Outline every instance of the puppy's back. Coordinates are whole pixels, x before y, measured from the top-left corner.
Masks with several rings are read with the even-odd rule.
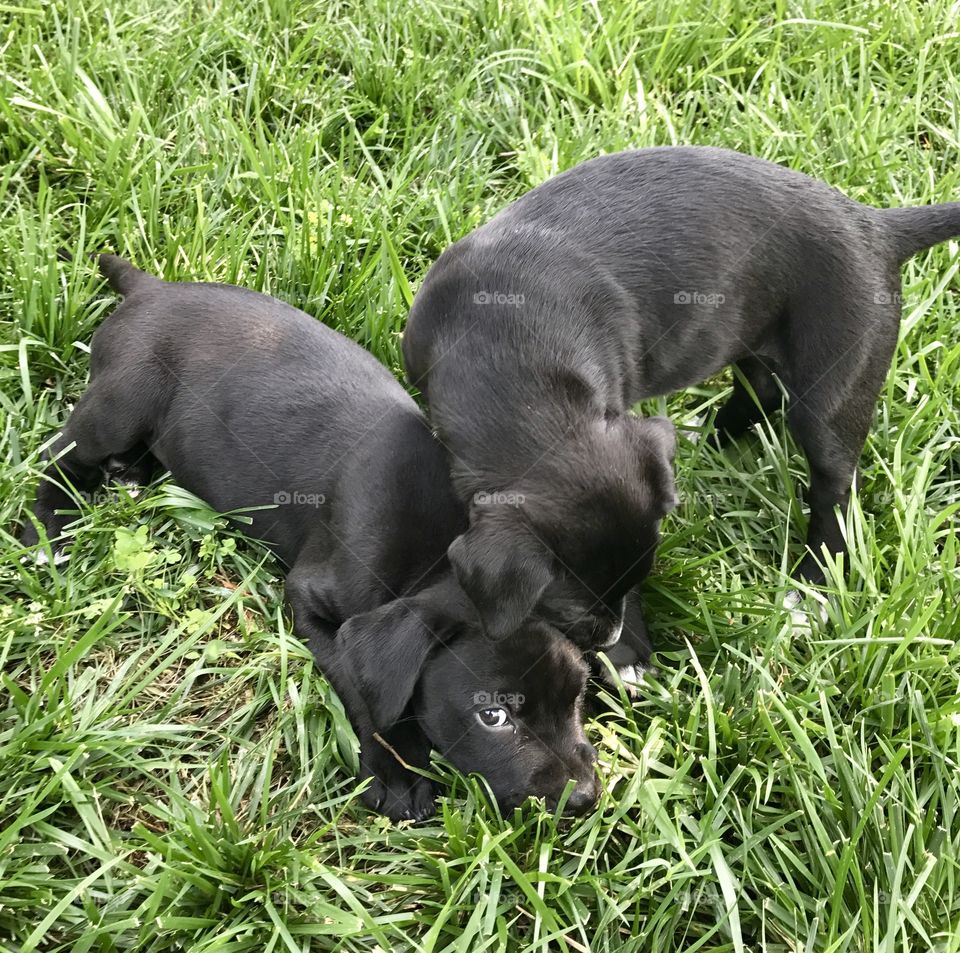
[[[139,374],[142,380],[160,372],[167,395],[205,393],[215,402],[246,402],[252,391],[305,406],[314,400],[337,407],[353,402],[352,423],[359,424],[365,415],[382,416],[384,404],[414,404],[386,367],[352,341],[297,308],[259,292],[224,284],[165,282],[140,272],[121,259],[112,259],[105,270],[111,271],[111,283],[125,294],[124,302],[100,325],[92,341],[91,368],[93,378],[105,372]]]
[[[408,465],[403,456],[417,453],[436,456],[431,474],[444,471],[442,451],[433,442],[418,407],[385,366],[351,340],[294,307],[257,292],[221,284],[164,282],[143,274],[120,260],[108,264],[112,284],[127,294],[123,302],[99,327],[92,342],[92,388],[107,389],[117,411],[146,422],[147,444],[177,481],[221,511],[285,502],[266,517],[257,514],[249,531],[269,540],[289,558],[310,525],[345,526],[339,518],[345,499],[344,481],[351,482],[358,498],[388,495],[398,510],[410,509],[418,493],[403,490],[406,483],[420,491],[428,467]]]

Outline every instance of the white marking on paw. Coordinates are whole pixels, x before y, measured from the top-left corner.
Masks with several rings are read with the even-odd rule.
[[[702,428],[707,416],[702,414],[697,416],[687,423],[681,430],[689,441],[695,444],[699,442],[702,436]]]
[[[616,672],[627,694],[632,697],[637,694],[638,686],[644,679],[647,669],[639,663],[629,665],[617,666]],[[608,668],[604,667],[602,673],[603,680],[613,687],[618,687],[618,683]]]
[[[638,689],[639,683],[642,677],[642,670],[637,666],[632,665],[622,666],[617,668],[617,673],[624,690],[629,697],[635,697],[638,693]],[[616,682],[612,679],[608,680],[616,687]]]
[[[783,601],[783,607],[788,610],[793,610],[799,605],[803,598],[798,590],[789,590],[785,595]]]
[[[48,565],[50,561],[46,549],[38,549],[32,556],[28,555],[21,557],[21,563],[25,564],[31,561],[38,566]],[[54,565],[60,565],[68,561],[70,557],[68,553],[61,551],[54,551],[54,556],[53,561]]]
[[[810,611],[799,608],[805,597],[797,590],[789,590],[785,595],[783,601],[783,608],[790,612],[791,620],[794,628],[800,630],[808,632],[812,631],[813,625]],[[820,623],[826,624],[829,618],[826,606],[827,599],[819,594],[813,593],[809,596],[818,604],[818,614]]]
[[[617,670],[619,676],[621,680],[625,685],[635,685],[641,683],[644,679],[646,672],[646,668],[641,664],[637,664],[621,666]]]

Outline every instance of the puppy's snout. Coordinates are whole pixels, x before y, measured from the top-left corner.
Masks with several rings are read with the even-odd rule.
[[[591,778],[579,781],[567,800],[565,807],[565,812],[576,816],[580,816],[586,813],[596,804],[599,794],[599,786],[596,778],[591,772]]]
[[[565,812],[577,816],[583,815],[595,805],[599,796],[599,785],[594,768],[597,757],[596,749],[586,741],[577,744],[575,752],[584,770],[578,773],[579,777],[576,786],[569,796],[565,808]]]

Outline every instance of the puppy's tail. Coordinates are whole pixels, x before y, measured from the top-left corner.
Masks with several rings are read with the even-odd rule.
[[[125,296],[131,294],[138,288],[150,284],[160,284],[161,280],[134,267],[129,261],[112,254],[101,254],[98,259],[100,271],[114,290]]]
[[[901,263],[920,251],[960,235],[960,202],[955,202],[926,206],[895,208],[878,210],[882,221],[893,238],[894,249]]]

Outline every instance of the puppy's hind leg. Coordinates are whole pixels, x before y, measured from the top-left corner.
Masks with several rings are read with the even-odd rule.
[[[719,448],[726,446],[745,433],[750,427],[763,419],[764,415],[769,414],[780,408],[782,395],[771,368],[759,358],[751,357],[739,361],[734,367],[733,392],[718,412],[715,421],[714,441]]]
[[[887,302],[860,309],[864,311],[861,328],[853,329],[827,357],[808,354],[805,364],[802,358],[791,371],[789,424],[808,460],[810,471],[810,488],[807,496],[810,512],[806,543],[807,552],[798,569],[797,575],[816,585],[823,584],[825,576],[820,561],[822,550],[838,556],[846,550],[837,511],[844,512],[849,501],[860,455],[873,419],[875,403],[887,373],[896,342],[900,306]]]
[[[54,547],[55,556],[62,554],[64,543],[60,538],[66,525],[76,517],[68,511],[76,509],[76,498],[71,491],[90,492],[102,482],[104,462],[113,455],[125,453],[140,442],[143,436],[136,422],[117,412],[117,404],[93,383],[80,399],[63,429],[44,454],[45,470],[37,489],[34,514]],[[39,541],[38,528],[31,522],[26,522],[20,537],[23,546],[35,546]],[[45,561],[45,553],[37,556],[39,562]]]

